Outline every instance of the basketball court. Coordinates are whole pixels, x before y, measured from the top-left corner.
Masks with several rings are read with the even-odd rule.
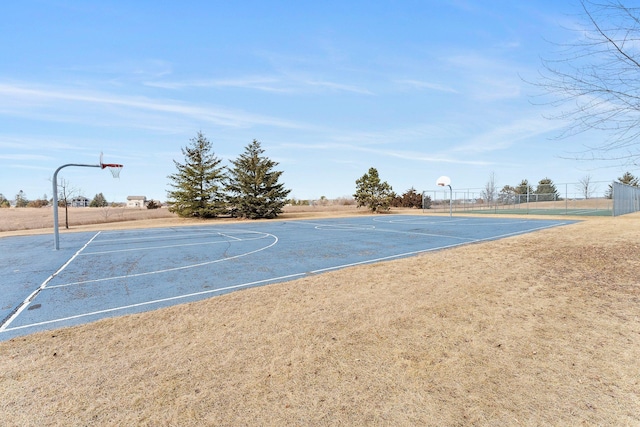
[[[52,235],[1,238],[0,249],[6,262],[0,268],[0,341],[40,331],[86,323],[103,318],[141,312],[211,297],[242,289],[290,280],[356,265],[395,259],[466,244],[498,239],[572,223],[573,221],[515,219],[507,218],[439,217],[415,215],[377,215],[317,220],[261,221],[223,224],[212,222],[198,226],[118,231],[67,233],[60,236],[59,250],[52,250]]]

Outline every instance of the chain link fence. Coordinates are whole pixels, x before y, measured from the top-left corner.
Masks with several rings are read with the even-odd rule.
[[[612,188],[613,192],[613,216],[623,215],[634,212],[640,211],[640,188],[624,184],[615,181]]]
[[[614,193],[610,181],[592,182],[587,186],[582,183],[571,183],[555,184],[556,193],[537,193],[530,190],[528,194],[519,194],[512,191],[508,192],[497,190],[492,193],[486,189],[480,188],[455,189],[446,187],[436,190],[428,190],[423,192],[423,209],[427,211],[447,213],[451,212],[470,213],[496,213],[563,215],[604,216],[610,216],[614,214],[614,201],[612,197]]]

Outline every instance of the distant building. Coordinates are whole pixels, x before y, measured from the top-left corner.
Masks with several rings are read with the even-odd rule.
[[[127,198],[127,202],[126,207],[129,208],[142,208],[146,206],[147,201],[146,196],[128,196]]]
[[[88,207],[90,203],[89,199],[83,196],[80,196],[72,198],[71,203],[71,207]]]

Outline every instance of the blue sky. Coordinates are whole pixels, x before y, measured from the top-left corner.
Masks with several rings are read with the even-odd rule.
[[[253,139],[260,140],[267,156],[276,161],[292,197],[301,199],[334,198],[353,195],[356,180],[373,166],[399,195],[412,187],[419,191],[434,189],[437,177],[448,174],[454,188],[482,188],[493,172],[499,187],[518,184],[524,178],[534,185],[546,176],[558,184],[576,182],[588,174],[593,181],[612,181],[629,169],[618,164],[574,161],[575,153],[607,136],[595,133],[557,140],[564,123],[544,118],[554,111],[539,98],[540,89],[525,82],[537,80],[542,58],[551,56],[557,49],[551,42],[567,42],[577,35],[567,28],[577,28],[579,7],[575,2],[533,0],[524,2],[471,0],[431,1],[114,1],[28,0],[4,3],[0,21],[0,190],[10,200],[22,189],[29,200],[52,194],[51,181],[55,168],[67,163],[96,164],[102,151],[106,162],[125,164],[119,180],[96,168],[65,168],[58,175],[81,194],[91,198],[101,191],[109,201],[123,201],[131,194],[165,201],[169,183],[167,176],[175,171],[173,160],[184,161],[181,149],[201,130],[212,143],[216,155],[225,161],[236,158]]]

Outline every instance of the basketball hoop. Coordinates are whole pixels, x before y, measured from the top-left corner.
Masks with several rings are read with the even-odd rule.
[[[53,202],[54,236],[54,249],[59,250],[58,202],[57,179],[58,172],[62,169],[70,166],[99,168],[103,169],[108,168],[114,178],[118,178],[123,167],[121,164],[113,164],[103,163],[103,155],[101,152],[100,156],[100,160],[99,164],[82,164],[70,163],[62,165],[55,170],[52,181],[53,189]]]
[[[440,176],[436,182],[437,185],[443,187],[449,187],[450,192],[449,203],[449,216],[452,217],[452,201],[453,197],[451,183],[451,179],[447,176]]]
[[[108,168],[114,178],[119,178],[120,174],[121,169],[122,171],[123,165],[119,164],[101,164],[101,168],[103,169]]]
[[[122,164],[115,164],[103,163],[103,155],[101,152],[100,159],[100,167],[103,169],[108,168],[114,178],[119,178],[121,170],[122,170],[123,166]]]
[[[450,186],[451,182],[451,179],[447,176],[440,176],[436,182],[436,184],[439,186]]]

